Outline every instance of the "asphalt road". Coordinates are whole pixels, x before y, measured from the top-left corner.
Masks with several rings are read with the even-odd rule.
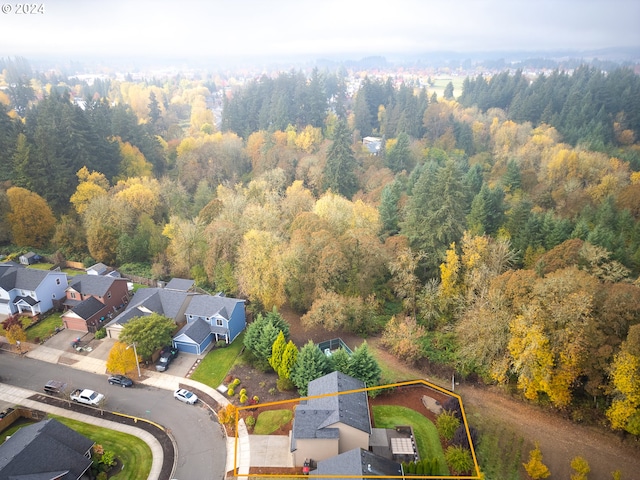
[[[190,406],[173,399],[173,392],[150,387],[137,385],[133,388],[124,388],[107,384],[107,375],[96,375],[58,364],[52,364],[27,358],[3,354],[0,360],[0,381],[40,393],[45,383],[52,379],[64,381],[72,388],[89,388],[104,394],[106,398],[105,409],[139,417],[153,421],[169,429],[178,446],[175,479],[221,479],[225,477],[226,448],[225,439],[221,427],[205,407],[201,405]]]

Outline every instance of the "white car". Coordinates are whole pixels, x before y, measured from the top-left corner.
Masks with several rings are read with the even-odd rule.
[[[198,397],[192,392],[188,390],[184,389],[179,389],[174,392],[174,398],[183,402],[193,405],[198,401]]]

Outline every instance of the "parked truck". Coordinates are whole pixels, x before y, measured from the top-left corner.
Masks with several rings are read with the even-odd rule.
[[[70,397],[74,402],[86,404],[87,405],[98,406],[104,398],[103,394],[87,389],[76,389],[71,393]]]

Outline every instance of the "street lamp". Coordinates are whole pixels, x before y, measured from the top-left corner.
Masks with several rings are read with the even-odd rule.
[[[127,351],[132,345],[134,349],[134,353],[136,361],[137,370],[139,379],[141,377],[141,373],[140,369],[138,356],[137,354],[136,345],[134,341],[131,346],[130,344],[126,349]]]

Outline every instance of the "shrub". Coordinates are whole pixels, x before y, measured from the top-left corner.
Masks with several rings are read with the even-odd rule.
[[[234,405],[228,404],[223,408],[218,411],[218,416],[220,423],[225,424],[230,424],[235,422],[235,417],[237,409]]]
[[[95,334],[95,339],[101,339],[105,338],[107,334],[105,329],[103,328],[102,328],[98,330],[97,331]]]
[[[251,429],[255,426],[256,421],[255,417],[252,416],[254,415],[250,415],[245,418],[245,423],[248,428]]]
[[[218,348],[225,348],[227,345],[226,341],[222,340],[220,340],[216,342],[215,346]]]
[[[233,377],[231,375],[227,375],[225,378],[224,383],[229,384],[233,381]]]
[[[241,404],[242,404],[246,403],[248,398],[246,394],[247,393],[241,393],[239,397],[239,400]]]
[[[288,378],[278,378],[276,382],[276,386],[279,392],[289,391],[294,390],[295,386],[292,381]]]
[[[99,472],[96,477],[96,480],[106,480],[108,479],[108,475],[107,473],[103,471],[104,472]]]
[[[459,474],[463,474],[470,471],[474,465],[470,451],[461,447],[453,446],[449,446],[445,452],[445,458],[451,470]]]
[[[108,467],[110,467],[114,465],[115,461],[115,456],[114,452],[110,451],[105,451],[102,455],[100,462]]]
[[[235,391],[233,387],[229,387],[227,391],[228,396],[230,397],[234,395],[235,393]]]
[[[275,395],[277,393],[277,389],[274,387],[273,387],[269,389],[269,393],[272,395]]]
[[[232,381],[231,386],[233,387],[237,387],[241,382],[239,378],[236,378]]]
[[[444,440],[450,441],[453,437],[456,431],[460,425],[460,421],[453,411],[445,411],[439,415],[436,422],[436,426],[439,434]]]
[[[241,397],[242,395],[246,396],[247,393],[246,388],[242,388],[239,393]]]

